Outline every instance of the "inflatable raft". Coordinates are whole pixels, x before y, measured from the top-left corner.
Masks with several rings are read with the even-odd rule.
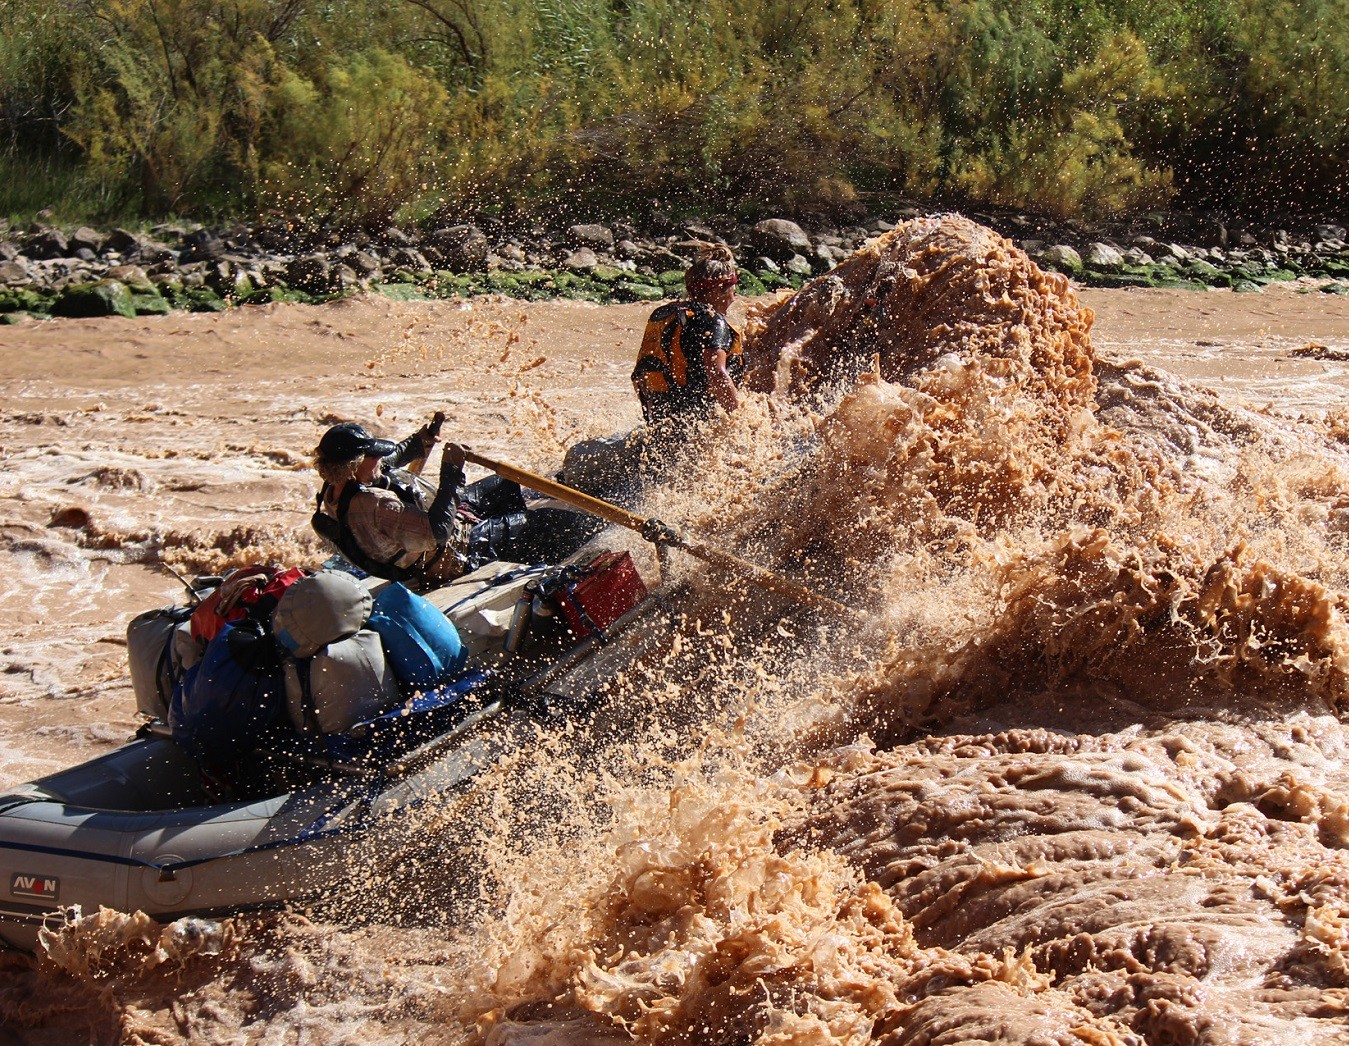
[[[524,629],[543,569],[494,566],[426,597],[458,625],[468,656],[466,672],[447,685],[417,695],[336,735],[316,735],[286,728],[266,732],[247,756],[255,781],[274,782],[266,794],[223,800],[212,789],[198,757],[179,742],[165,719],[155,715],[125,744],[109,753],[0,795],[0,943],[31,951],[44,924],[104,906],[126,912],[142,911],[161,921],[257,909],[317,897],[350,878],[367,843],[395,856],[425,830],[414,811],[471,788],[475,775],[523,736],[521,728],[541,716],[556,716],[589,701],[612,674],[669,639],[668,609],[660,596],[649,596],[627,560],[617,596],[611,584],[589,608],[573,600],[571,616],[538,617]]]

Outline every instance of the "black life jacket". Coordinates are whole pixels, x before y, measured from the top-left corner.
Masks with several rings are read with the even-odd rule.
[[[337,547],[348,561],[367,574],[397,582],[405,581],[418,576],[423,572],[424,564],[419,562],[407,567],[398,566],[397,562],[407,550],[400,550],[387,561],[381,561],[369,555],[361,548],[347,522],[347,516],[352,499],[359,493],[373,489],[353,481],[348,481],[338,499],[336,519],[322,510],[331,486],[326,482],[316,497],[316,510],[311,518],[311,525],[317,534]],[[384,489],[392,490],[406,506],[421,508],[414,492],[402,484],[390,481]]]

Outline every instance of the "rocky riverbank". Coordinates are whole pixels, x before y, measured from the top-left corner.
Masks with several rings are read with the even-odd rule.
[[[177,309],[204,311],[275,301],[327,301],[364,290],[403,300],[494,293],[527,300],[566,298],[611,302],[655,301],[679,293],[694,240],[721,240],[733,245],[742,267],[742,291],[750,295],[795,286],[828,269],[897,222],[926,212],[904,205],[853,225],[804,225],[782,218],[744,224],[690,221],[643,229],[626,222],[575,224],[563,228],[493,229],[468,224],[423,228],[408,226],[340,234],[265,223],[212,227],[164,224],[145,231],[68,229],[38,223],[25,228],[0,228],[0,322],[19,322],[31,317],[158,314]],[[1227,223],[1213,216],[1171,213],[1091,228],[1019,212],[970,214],[1009,238],[1044,266],[1095,287],[1229,288],[1237,292],[1257,291],[1268,283],[1298,281],[1308,290],[1349,294],[1349,249],[1343,224],[1308,220],[1260,225]]]

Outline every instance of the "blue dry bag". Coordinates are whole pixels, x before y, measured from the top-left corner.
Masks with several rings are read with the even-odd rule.
[[[390,583],[376,596],[367,627],[379,633],[389,664],[404,691],[428,691],[453,679],[461,672],[467,655],[454,624],[432,603],[398,583]]]
[[[207,646],[201,661],[183,676],[174,694],[169,716],[173,739],[200,757],[211,759],[227,759],[247,748],[264,730],[278,722],[285,706],[283,681],[270,638],[249,628],[227,624]]]

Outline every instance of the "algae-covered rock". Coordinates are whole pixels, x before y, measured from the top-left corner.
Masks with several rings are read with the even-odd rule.
[[[426,300],[427,296],[419,287],[409,284],[377,284],[372,287],[373,291],[386,298],[396,301],[415,301]]]
[[[666,294],[662,287],[655,284],[638,282],[630,280],[623,280],[614,284],[612,290],[613,295],[616,300],[624,302],[634,302],[641,301],[656,302],[665,298]]]
[[[68,286],[59,294],[52,307],[52,315],[71,318],[102,317],[116,315],[132,318],[137,314],[133,292],[124,284],[115,280],[102,280]]]
[[[1083,271],[1083,259],[1077,250],[1070,246],[1061,244],[1050,246],[1039,255],[1039,260],[1043,265],[1060,272],[1071,275],[1077,275]]]
[[[1080,282],[1088,286],[1100,288],[1148,288],[1158,285],[1152,274],[1145,272],[1121,272],[1111,273],[1086,271],[1079,276]]]
[[[1210,286],[1230,287],[1232,283],[1232,276],[1206,261],[1196,260],[1185,266],[1183,272],[1186,277],[1201,281]]]
[[[7,288],[0,291],[0,314],[6,314],[20,312],[49,312],[52,299],[27,288]]]
[[[1154,280],[1153,286],[1164,289],[1208,290],[1208,285],[1203,282],[1185,277],[1173,272],[1168,274],[1163,267]]]
[[[108,280],[114,280],[125,285],[134,294],[157,293],[157,289],[141,267],[136,265],[123,265],[110,268],[104,278]]]
[[[590,278],[589,276],[565,272],[557,272],[554,277],[553,284],[562,297],[573,300],[601,302],[607,299],[608,288],[603,284]]]
[[[222,312],[227,310],[229,306],[212,288],[202,287],[189,288],[184,292],[182,306],[194,312]]]
[[[223,298],[244,301],[257,289],[249,276],[244,270],[225,262],[221,262],[207,271],[206,283]]]
[[[490,291],[518,298],[529,285],[521,281],[517,273],[506,272],[498,270],[489,273],[486,277],[486,286]]]
[[[755,296],[764,294],[768,291],[760,279],[751,272],[742,269],[739,275],[739,294],[747,296]]]
[[[132,302],[136,315],[168,315],[172,310],[172,305],[156,290],[152,289],[146,293],[132,293]]]
[[[555,297],[558,289],[565,287],[588,287],[594,284],[588,278],[536,270],[525,270],[510,272],[497,270],[486,278],[485,290],[523,300],[532,301],[546,300]]]
[[[463,274],[456,279],[457,293],[464,297],[493,293],[511,294],[505,290],[499,290],[496,284],[492,283],[489,274]]]
[[[765,270],[755,274],[742,274],[742,285],[744,285],[747,278],[753,278],[763,290],[752,292],[746,289],[744,293],[767,293],[782,289],[790,288],[792,284],[790,280],[778,272]]]
[[[301,291],[289,288],[280,284],[272,284],[264,287],[252,290],[246,295],[237,300],[242,304],[264,304],[284,302],[299,303],[313,303],[313,296]]]

